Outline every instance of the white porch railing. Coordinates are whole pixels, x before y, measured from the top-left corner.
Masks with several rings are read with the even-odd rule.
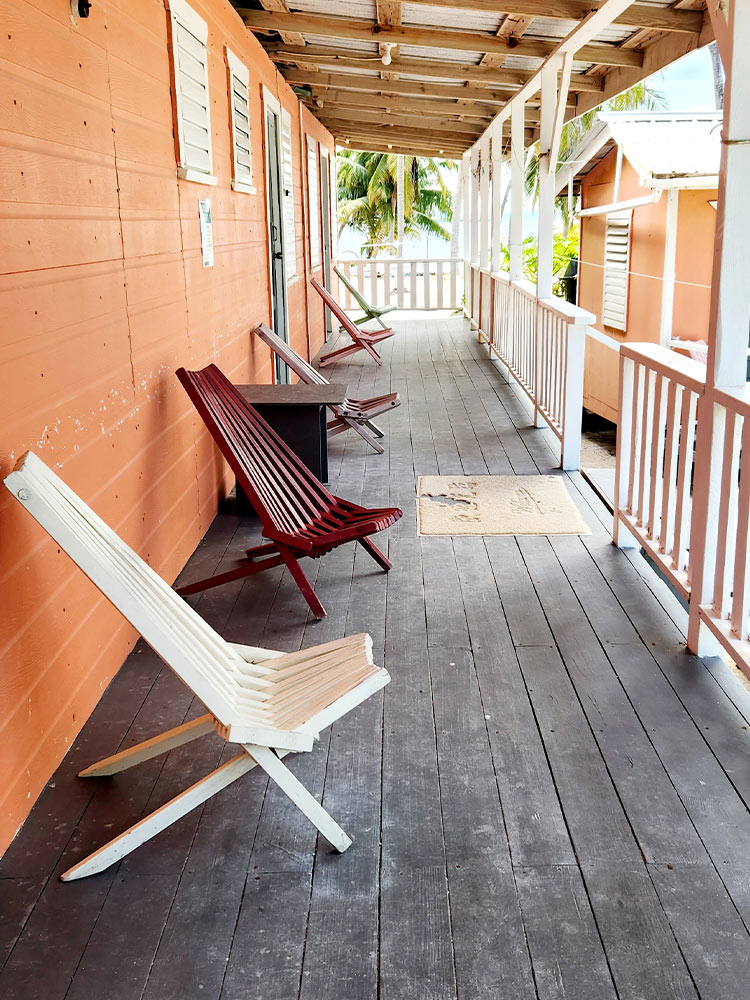
[[[689,606],[692,634],[696,636],[702,624],[750,677],[750,389],[706,389],[704,366],[655,344],[621,346],[620,388],[614,528],[615,544],[627,545],[626,529],[649,555]],[[710,431],[701,436],[697,428],[702,421],[710,421]],[[708,502],[694,503],[694,497],[702,496]],[[708,475],[708,482],[699,482],[698,475]]]
[[[692,488],[698,399],[703,396],[705,385],[705,367],[655,344],[622,345],[620,349],[620,388],[613,532],[615,544],[623,542],[620,529],[624,526],[660,568],[684,600],[689,600],[691,579],[689,559],[692,512]]]
[[[561,466],[569,470],[579,468],[583,390],[583,376],[586,329],[596,319],[593,315],[559,298],[538,299],[534,285],[525,280],[511,281],[505,272],[491,273],[485,269],[466,263],[467,287],[471,289],[465,308],[490,350],[503,363],[534,405],[536,425],[542,417],[561,442]]]
[[[402,258],[385,257],[369,259],[339,259],[335,264],[369,304],[377,306],[394,306],[401,310],[457,309],[461,307],[463,296],[463,261],[459,258],[436,258],[414,260]],[[357,309],[357,304],[344,284],[339,282],[340,301],[345,309]]]

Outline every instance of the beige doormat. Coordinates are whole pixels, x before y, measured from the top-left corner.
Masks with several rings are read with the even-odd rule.
[[[571,498],[561,476],[423,476],[418,479],[418,535],[529,535],[590,534],[590,530]]]

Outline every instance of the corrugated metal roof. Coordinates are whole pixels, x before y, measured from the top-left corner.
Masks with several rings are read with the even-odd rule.
[[[680,113],[663,112],[659,113],[616,113],[608,112],[599,114],[600,119],[608,125],[616,142],[622,146],[623,152],[641,176],[657,179],[669,179],[703,177],[715,177],[720,170],[722,112]]]

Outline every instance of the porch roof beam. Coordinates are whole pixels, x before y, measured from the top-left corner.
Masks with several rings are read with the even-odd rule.
[[[558,43],[534,38],[520,38],[515,44],[488,33],[405,26],[384,27],[367,20],[306,14],[288,14],[239,8],[238,12],[247,26],[254,32],[275,31],[289,31],[381,43],[386,42],[424,47],[545,58],[560,49]],[[643,53],[634,49],[627,49],[611,45],[597,45],[582,42],[577,51],[578,60],[599,65],[637,67],[643,64]],[[595,12],[580,23],[579,28],[608,8],[609,0]],[[601,22],[601,28],[612,22],[612,17]]]
[[[598,8],[597,0],[503,0],[502,4],[495,0],[403,0],[406,2],[434,7],[471,10],[514,15],[524,17],[542,17],[548,19],[581,20]],[[654,7],[644,4],[634,3],[627,12],[617,16],[612,23],[623,24],[637,28],[688,33],[701,33],[703,20],[702,12]]]
[[[419,59],[408,57],[394,58],[391,67],[395,67],[403,82],[404,76],[430,77],[443,80],[450,79],[484,84],[491,88],[512,90],[522,87],[535,73],[530,70],[509,69],[452,62],[444,62],[434,59]],[[354,55],[345,51],[310,45],[304,48],[275,43],[271,43],[265,47],[274,62],[293,63],[313,61],[318,65],[344,70],[362,70],[376,72],[381,64],[378,56]],[[600,93],[602,89],[601,79],[580,74],[573,74],[571,78],[571,91]],[[364,78],[375,80],[375,77]]]
[[[371,113],[382,112],[394,112],[398,114],[411,114],[418,112],[425,119],[436,118],[446,120],[476,120],[488,125],[493,120],[497,109],[492,106],[473,103],[466,106],[438,101],[433,102],[373,97],[343,93],[329,92],[324,91],[318,94],[314,92],[312,99],[307,99],[306,103],[316,116],[327,112],[332,114],[340,110],[366,110]],[[526,119],[530,125],[539,123],[541,111],[536,107],[528,109]]]
[[[469,138],[476,138],[482,134],[484,122],[467,122],[439,119],[426,123],[423,117],[405,114],[369,112],[362,110],[345,111],[339,108],[331,108],[327,113],[323,109],[316,115],[323,124],[335,133],[338,127],[346,127],[361,123],[368,123],[378,126],[395,126],[411,128],[428,127],[431,132],[465,136]]]
[[[360,77],[334,73],[316,73],[298,70],[291,70],[284,75],[288,83],[299,85],[307,84],[313,87],[357,91],[399,95],[409,95],[428,98],[446,98],[470,101],[474,100],[495,104],[505,104],[511,95],[477,87],[463,87],[449,84],[441,85],[418,81],[396,80],[383,80],[372,77]]]
[[[328,92],[322,92],[314,95],[312,101],[308,103],[316,116],[327,113],[333,114],[341,110],[361,110],[374,115],[386,112],[413,115],[417,112],[425,118],[435,118],[445,120],[475,120],[488,124],[497,112],[495,107],[474,104],[463,106],[442,101],[414,101],[373,97],[357,99],[351,94],[332,92],[329,100]]]

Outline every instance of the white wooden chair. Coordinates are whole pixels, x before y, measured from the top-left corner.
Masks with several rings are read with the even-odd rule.
[[[80,777],[100,777],[115,774],[213,731],[242,748],[236,756],[62,874],[64,882],[100,872],[148,840],[257,765],[271,777],[339,852],[345,851],[352,841],[279,759],[291,751],[311,751],[317,733],[384,686],[391,680],[385,669],[372,665],[371,638],[363,633],[290,654],[226,642],[33,453],[28,452],[4,481],[8,488],[206,707],[205,715],[98,762],[81,772]]]

